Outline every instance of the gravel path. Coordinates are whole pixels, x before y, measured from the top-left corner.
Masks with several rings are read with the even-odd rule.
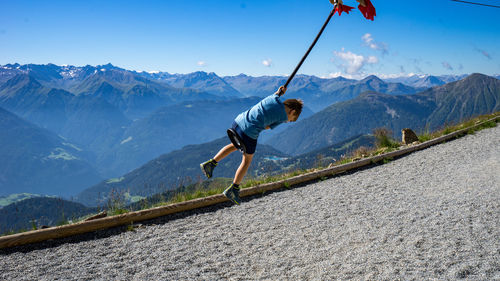
[[[255,280],[315,280],[354,279],[358,280],[435,279],[500,280],[500,126],[418,152],[383,165],[301,187],[252,198],[237,208],[228,204],[214,208],[163,218],[136,226],[135,231],[126,231],[122,228],[98,232],[77,237],[11,249],[0,253],[0,280]]]

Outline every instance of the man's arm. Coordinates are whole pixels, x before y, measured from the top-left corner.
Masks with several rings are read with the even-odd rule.
[[[277,95],[281,97],[283,95],[284,95],[287,89],[288,88],[286,88],[283,86],[282,86],[274,93]]]

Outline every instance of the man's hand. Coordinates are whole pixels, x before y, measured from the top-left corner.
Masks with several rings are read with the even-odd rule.
[[[281,86],[275,94],[279,96],[280,96],[284,95],[287,89],[283,86]]]

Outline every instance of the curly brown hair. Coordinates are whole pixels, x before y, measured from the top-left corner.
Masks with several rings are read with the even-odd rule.
[[[295,111],[297,114],[298,117],[301,113],[303,106],[303,101],[300,99],[287,99],[282,103],[290,109]]]

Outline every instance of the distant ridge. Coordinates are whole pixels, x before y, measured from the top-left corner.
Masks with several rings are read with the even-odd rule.
[[[388,82],[397,82],[402,83],[406,85],[418,88],[427,88],[444,85],[444,84],[460,80],[468,76],[468,74],[464,74],[460,75],[441,75],[437,76],[433,75],[418,75],[404,76],[393,78],[383,79]]]
[[[202,71],[199,71],[188,74],[179,74],[157,73],[152,73],[142,72],[139,74],[152,80],[153,79],[167,83],[167,84],[177,88],[190,88],[202,90],[208,93],[223,97],[232,98],[240,98],[245,97],[241,93],[230,85],[223,79],[213,72],[208,73]]]

